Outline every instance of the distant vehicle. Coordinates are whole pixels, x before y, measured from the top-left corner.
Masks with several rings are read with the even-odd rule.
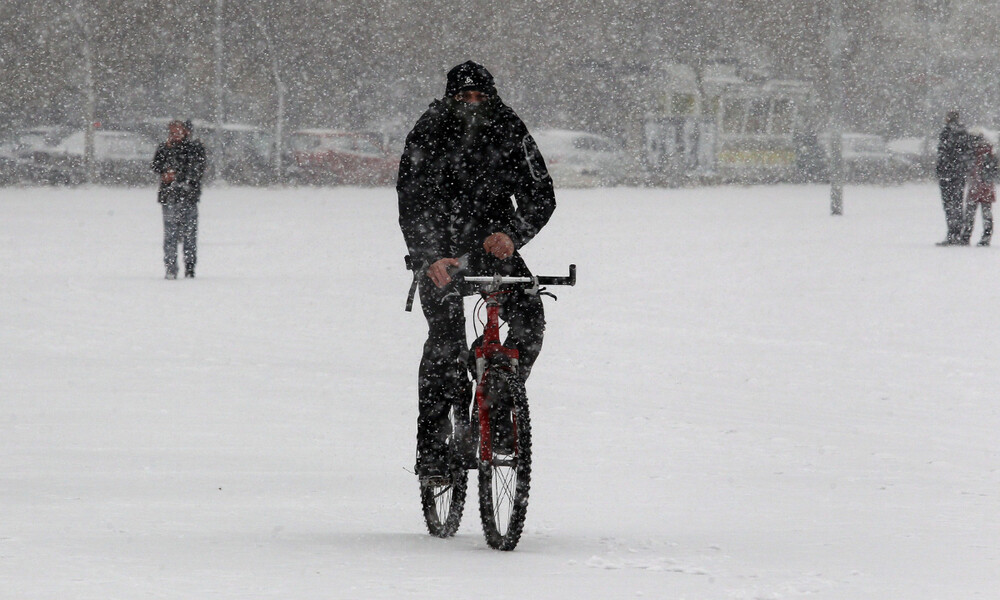
[[[74,130],[64,126],[38,126],[19,131],[9,142],[5,143],[6,151],[16,155],[24,154],[35,149],[52,147],[67,137]]]
[[[892,170],[901,180],[909,180],[926,179],[933,176],[936,162],[936,140],[922,137],[906,137],[889,140],[886,145],[892,157]]]
[[[149,184],[154,180],[148,167],[156,147],[156,142],[143,134],[130,131],[94,130],[93,180],[100,183],[136,185]],[[47,171],[46,182],[76,185],[86,181],[85,160],[86,130],[77,130],[51,148],[35,151],[33,157],[36,169]]]
[[[399,163],[398,156],[388,154],[369,133],[321,129],[302,129],[290,135],[290,146],[295,165],[288,174],[298,182],[314,184],[389,185],[395,181]]]
[[[14,158],[0,154],[0,185],[8,185],[17,182],[17,162]]]
[[[716,149],[717,127],[714,118],[704,104],[697,74],[694,68],[678,63],[667,62],[658,65],[648,74],[644,83],[652,93],[644,118],[642,139],[644,160],[648,178],[653,182],[676,183],[710,175],[716,171]]]
[[[276,167],[273,160],[275,144],[272,134],[259,126],[246,124],[226,123],[217,128],[214,123],[195,120],[193,137],[203,141],[209,153],[207,180],[216,179],[220,174],[218,170],[222,164],[222,176],[226,182],[245,185],[258,185],[273,182],[276,176]],[[219,135],[224,156],[220,157],[218,153],[217,138]]]
[[[612,186],[623,183],[632,171],[632,166],[623,148],[612,139],[591,133],[557,129],[545,129],[537,131],[532,134],[544,159],[548,171],[556,185],[562,187],[589,187]]]
[[[0,185],[8,185],[17,182],[17,159],[13,151],[13,141],[8,140],[0,142]]]
[[[776,79],[733,60],[709,60],[697,70],[688,65],[666,62],[652,68],[646,78],[650,94],[644,105],[643,142],[646,168],[652,181],[675,183],[687,181],[733,181],[743,183],[798,180],[821,177],[816,148],[808,143],[819,122],[817,93],[810,81]]]
[[[852,132],[844,132],[842,136],[842,154],[845,180],[849,182],[872,183],[886,182],[893,179],[893,155],[889,150],[883,137],[878,135]],[[829,160],[832,144],[832,135],[829,131],[820,136],[822,145],[826,152]]]
[[[3,158],[5,169],[13,169],[7,176],[12,181],[27,183],[48,183],[49,169],[41,165],[37,165],[34,160],[36,152],[44,152],[52,148],[72,132],[71,128],[60,126],[39,126],[20,131],[10,139],[0,145],[0,154]]]

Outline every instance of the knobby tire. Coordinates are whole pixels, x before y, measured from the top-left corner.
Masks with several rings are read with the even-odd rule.
[[[459,529],[466,499],[468,482],[468,472],[464,465],[457,464],[457,461],[451,461],[448,479],[440,485],[430,485],[421,483],[420,489],[421,501],[426,525],[429,533],[434,536],[444,538],[453,536]],[[454,433],[448,441],[454,453],[456,441]],[[458,429],[453,409],[452,418],[453,433]]]
[[[515,435],[513,456],[494,453],[490,463],[479,460],[479,504],[481,521],[486,541],[491,548],[507,551],[513,550],[517,545],[521,536],[526,516],[530,483],[531,459],[531,429],[527,398],[524,385],[519,376],[509,371],[501,370],[492,370],[487,373],[487,391],[491,407],[502,403],[512,408]],[[491,438],[496,439],[492,432],[494,427],[491,423]]]

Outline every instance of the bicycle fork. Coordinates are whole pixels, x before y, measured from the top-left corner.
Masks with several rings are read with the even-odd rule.
[[[491,402],[486,389],[487,376],[491,368],[505,368],[517,374],[519,355],[519,350],[503,346],[500,340],[499,311],[499,301],[496,294],[491,294],[486,300],[487,322],[484,329],[482,345],[475,349],[477,380],[475,399],[479,414],[480,460],[484,462],[491,462],[493,457],[490,418]],[[513,420],[514,435],[516,440],[516,420]]]

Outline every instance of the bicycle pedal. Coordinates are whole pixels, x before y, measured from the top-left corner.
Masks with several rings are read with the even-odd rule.
[[[430,476],[423,476],[419,478],[420,485],[425,488],[430,487],[446,487],[452,485],[452,480],[450,476],[446,475],[432,475]]]

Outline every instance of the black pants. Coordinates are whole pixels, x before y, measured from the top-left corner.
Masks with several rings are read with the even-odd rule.
[[[197,260],[198,205],[196,201],[186,200],[178,200],[162,204],[164,227],[164,262],[168,272],[176,275],[178,269],[177,264],[178,244],[183,244],[183,259],[187,270],[193,270]]]
[[[967,244],[970,240],[973,232],[975,218],[977,209],[977,205],[981,207],[983,220],[983,231],[980,243],[989,244],[991,240],[993,225],[992,204],[985,202],[970,202],[965,214],[965,218],[962,242]]]
[[[418,380],[419,412],[417,424],[417,446],[420,462],[437,460],[446,456],[446,442],[451,430],[448,414],[452,406],[460,407],[462,417],[466,415],[472,399],[472,383],[467,364],[468,346],[463,295],[474,294],[474,289],[456,290],[453,284],[439,290],[426,275],[419,275],[420,304],[428,324],[428,338],[424,345]],[[504,344],[519,350],[519,375],[525,380],[541,349],[545,326],[544,310],[540,297],[518,290],[502,296],[500,314],[510,327]],[[504,274],[523,275],[530,274],[522,259],[516,255],[505,262]]]
[[[963,177],[941,178],[939,182],[947,226],[947,242],[954,244],[960,243],[964,225],[964,195],[965,181]]]

